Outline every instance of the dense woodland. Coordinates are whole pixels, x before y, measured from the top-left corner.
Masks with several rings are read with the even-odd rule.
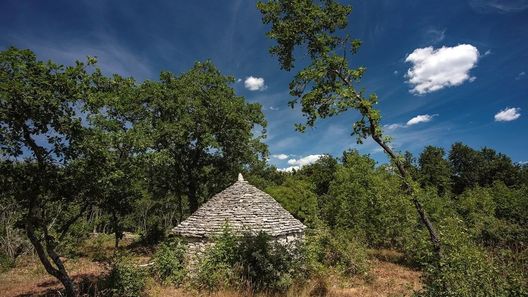
[[[265,236],[248,237],[237,244],[227,230],[221,245],[223,260],[205,262],[198,287],[212,289],[221,275],[207,273],[226,268],[228,263],[245,263],[243,267],[260,267],[243,273],[253,276],[254,289],[282,289],[294,283],[299,274],[322,278],[330,270],[344,275],[368,272],[367,249],[390,249],[403,253],[404,264],[424,271],[424,289],[420,294],[427,296],[528,296],[528,166],[514,163],[509,157],[490,148],[471,148],[460,141],[447,149],[427,145],[417,157],[408,152],[394,153],[380,126],[381,115],[374,108],[378,98],[356,91],[354,83],[363,76],[364,68],[350,69],[344,57],[334,54],[343,43],[354,53],[359,49],[360,41],[330,34],[345,26],[349,8],[330,1],[321,7],[305,0],[290,6],[280,1],[259,4],[264,22],[273,25],[268,36],[278,42],[270,51],[279,58],[283,70],[293,70],[293,49],[305,44],[313,63],[298,73],[291,84],[292,106],[300,104],[310,127],[318,120],[352,109],[362,115],[353,128],[359,142],[371,136],[385,151],[390,161],[382,165],[355,150],[347,150],[340,156],[327,155],[297,171],[281,172],[267,163],[266,121],[259,104],[246,102],[231,86],[235,79],[220,73],[211,61],[199,62],[181,75],[162,71],[159,80],[138,81],[99,69],[95,57],[66,67],[50,61],[41,61],[29,50],[10,48],[0,52],[0,209],[0,264],[4,271],[17,265],[17,259],[28,256],[38,257],[45,270],[63,284],[67,295],[74,296],[77,291],[64,265],[64,259],[81,256],[81,246],[95,234],[111,234],[117,249],[125,233],[139,234],[138,245],[159,247],[158,264],[171,257],[167,270],[177,285],[185,281],[178,258],[182,253],[180,244],[166,238],[169,230],[183,220],[211,197],[232,183],[240,171],[254,185],[270,194],[309,228],[305,247],[299,248],[309,260],[299,269],[296,257],[281,257],[279,252],[267,253],[271,260],[265,269],[251,259],[253,248],[268,244]],[[277,279],[262,278],[274,274],[267,269],[277,269]],[[240,254],[237,258],[225,256],[227,252]]]

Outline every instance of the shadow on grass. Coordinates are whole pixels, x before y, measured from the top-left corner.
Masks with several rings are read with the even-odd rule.
[[[79,296],[105,296],[105,285],[106,275],[88,274],[78,274],[73,277],[73,279],[79,292]],[[45,281],[38,284],[37,287],[44,288],[41,290],[32,290],[32,291],[16,295],[14,297],[60,297],[65,296],[64,290],[61,288],[62,284],[56,280],[50,281]]]

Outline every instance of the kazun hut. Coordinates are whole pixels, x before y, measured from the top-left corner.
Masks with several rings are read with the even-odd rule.
[[[257,233],[261,231],[265,232],[280,243],[288,243],[303,239],[306,226],[296,219],[276,201],[271,196],[251,185],[239,173],[238,180],[234,184],[214,196],[189,217],[172,230],[173,234],[184,238],[188,243],[188,252],[189,256],[201,254],[208,245],[212,244],[215,236],[221,233],[226,223],[235,235],[245,232]]]

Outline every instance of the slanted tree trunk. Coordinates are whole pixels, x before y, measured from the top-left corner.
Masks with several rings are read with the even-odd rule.
[[[45,247],[37,237],[35,230],[35,219],[32,214],[35,210],[30,208],[30,213],[26,221],[26,225],[25,227],[27,236],[34,247],[37,254],[47,273],[55,277],[61,282],[65,289],[65,293],[67,297],[75,297],[77,294],[74,283],[68,274],[64,266],[62,261],[55,250],[55,244],[53,238],[46,234],[44,235]],[[41,227],[45,230],[45,226]]]

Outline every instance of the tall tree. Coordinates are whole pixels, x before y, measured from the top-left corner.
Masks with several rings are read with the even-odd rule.
[[[431,146],[427,146],[421,154],[419,158],[419,180],[423,188],[430,186],[436,188],[441,197],[450,191],[451,173],[449,162],[444,157],[445,154],[442,148]]]
[[[132,212],[135,201],[143,195],[141,177],[143,173],[144,157],[149,144],[149,139],[145,121],[147,114],[141,99],[138,86],[133,78],[124,78],[118,75],[114,75],[109,78],[99,74],[94,77],[94,83],[97,87],[97,92],[92,95],[89,104],[91,111],[87,117],[93,132],[90,137],[90,152],[99,155],[101,172],[104,174],[99,182],[103,190],[98,205],[102,209],[110,214],[110,218],[115,237],[115,247],[117,248],[123,235],[123,228],[122,223],[123,217]]]
[[[358,111],[360,116],[353,126],[353,132],[357,137],[357,142],[361,144],[365,138],[370,137],[383,148],[394,164],[402,178],[406,192],[410,195],[422,222],[428,231],[437,255],[441,253],[441,245],[439,236],[417,196],[411,177],[403,165],[402,158],[391,149],[389,138],[384,137],[380,121],[380,112],[374,107],[378,101],[375,95],[366,96],[362,90],[357,88],[357,84],[365,71],[363,67],[354,68],[349,66],[347,54],[356,54],[361,44],[359,40],[337,34],[337,30],[345,28],[348,22],[347,18],[351,11],[351,7],[339,4],[332,0],[319,1],[303,0],[271,0],[267,2],[258,2],[257,6],[263,15],[263,22],[272,26],[267,35],[278,43],[270,48],[270,53],[277,56],[282,69],[290,72],[294,67],[296,48],[304,46],[309,56],[308,65],[296,74],[290,85],[290,94],[296,98],[289,102],[292,108],[299,100],[306,120],[306,125],[299,124],[296,129],[303,131],[307,125],[312,127],[317,119],[330,117],[352,109]]]
[[[259,158],[263,158],[267,153],[267,146],[261,141],[265,135],[266,122],[259,103],[246,103],[244,98],[236,95],[230,84],[234,82],[233,78],[221,74],[210,61],[202,63],[196,63],[193,68],[179,76],[167,72],[161,73],[161,82],[157,84],[150,83],[145,86],[148,107],[152,114],[154,141],[153,149],[157,152],[157,158],[164,161],[155,163],[160,165],[156,172],[171,173],[161,178],[165,181],[156,183],[160,187],[165,187],[164,192],[172,192],[176,195],[185,194],[188,198],[188,203],[191,213],[196,210],[203,198],[208,197],[227,185],[248,164]],[[262,130],[257,136],[254,133],[259,126]]]
[[[58,253],[57,248],[71,226],[92,205],[94,174],[98,173],[96,163],[84,157],[84,140],[90,129],[83,124],[82,108],[84,100],[90,93],[90,76],[85,68],[95,63],[94,59],[89,58],[87,64],[79,62],[69,68],[49,62],[38,61],[32,51],[10,48],[0,53],[0,150],[2,158],[6,161],[2,178],[2,189],[9,192],[17,201],[23,213],[23,222],[25,231],[46,271],[60,281],[65,287],[67,296],[75,296],[75,287]]]

